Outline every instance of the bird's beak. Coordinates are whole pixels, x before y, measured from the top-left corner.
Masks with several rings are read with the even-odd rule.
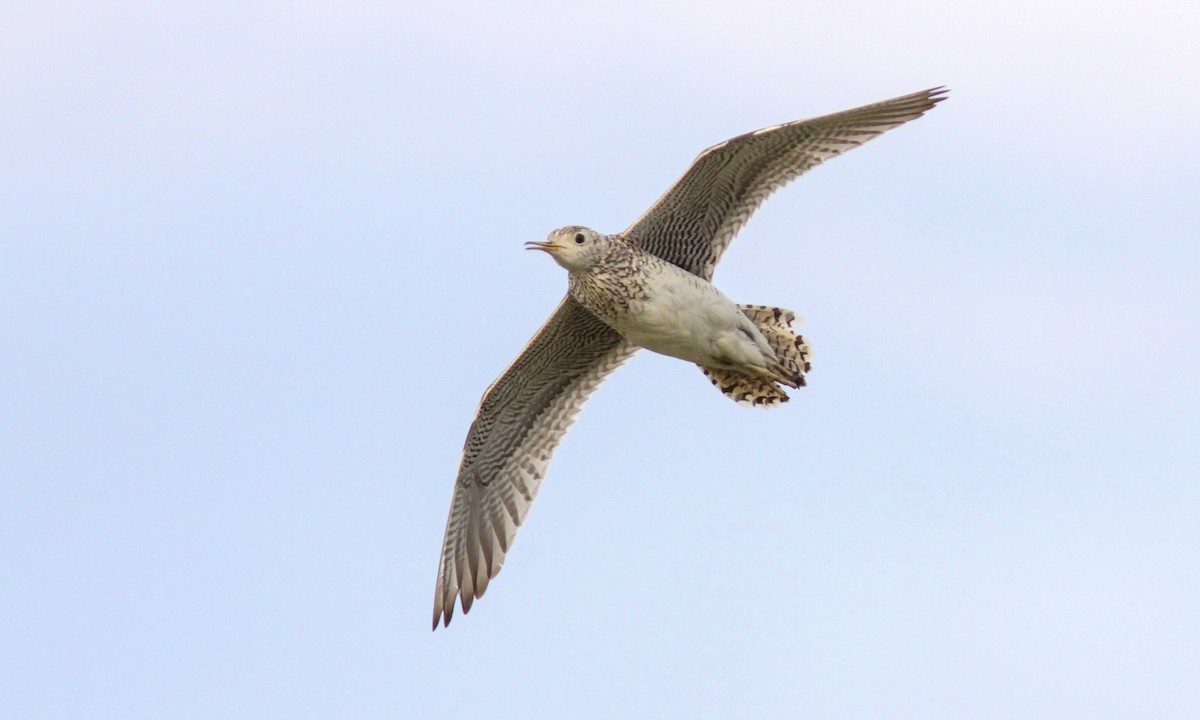
[[[560,249],[556,244],[548,242],[529,241],[525,243],[525,249],[535,249],[544,251],[552,254]]]

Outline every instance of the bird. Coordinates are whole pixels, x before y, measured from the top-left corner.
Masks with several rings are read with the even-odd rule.
[[[769,195],[812,168],[924,114],[949,95],[945,86],[933,88],[827,115],[771,126],[731,138],[702,151],[677,181],[639,218],[621,233],[604,234],[582,226],[565,226],[550,233],[546,241],[526,242],[526,248],[546,252],[568,272],[568,294],[514,360],[485,390],[465,440],[439,561],[433,611],[433,629],[450,624],[457,600],[465,615],[495,578],[538,492],[553,451],[596,386],[640,348],[695,363],[718,390],[743,406],[773,407],[789,400],[784,388],[804,387],[813,352],[803,337],[794,331],[795,312],[774,306],[736,304],[710,282],[717,262],[738,232]]]

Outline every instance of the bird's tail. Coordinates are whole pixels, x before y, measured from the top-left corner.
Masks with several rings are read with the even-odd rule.
[[[792,329],[792,323],[798,321],[795,313],[787,309],[758,305],[739,305],[739,309],[757,326],[776,355],[776,362],[761,373],[752,374],[700,365],[701,370],[721,392],[739,404],[752,407],[771,407],[788,401],[789,397],[780,384],[798,388],[806,384],[805,374],[811,369],[812,352],[804,338]]]

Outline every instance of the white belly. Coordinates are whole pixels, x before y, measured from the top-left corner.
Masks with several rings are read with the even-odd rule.
[[[613,326],[633,343],[658,353],[709,366],[732,367],[748,364],[760,366],[764,364],[764,349],[770,353],[764,338],[731,300],[709,283],[680,271],[659,277],[645,297],[630,303],[628,310],[614,318]]]

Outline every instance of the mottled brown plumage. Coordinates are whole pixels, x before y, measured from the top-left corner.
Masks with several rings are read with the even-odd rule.
[[[825,116],[779,125],[739,136],[705,150],[672,187],[623,233],[607,237],[582,228],[565,228],[551,235],[553,243],[602,238],[610,257],[590,279],[585,268],[573,269],[569,294],[511,365],[486,390],[466,439],[440,558],[432,625],[449,624],[458,598],[465,613],[497,574],[538,490],[553,451],[587,397],[604,378],[641,346],[687,359],[703,354],[702,369],[721,391],[739,403],[769,407],[787,399],[780,385],[802,386],[811,356],[804,339],[790,330],[791,312],[762,306],[738,306],[735,314],[707,290],[716,264],[740,228],[772,192],[813,167],[921,115],[946,97],[943,89],[933,89]],[[663,294],[678,292],[709,305],[712,317],[663,300]],[[758,348],[765,365],[748,373],[744,355]],[[681,270],[695,280],[663,270],[664,263]],[[727,341],[699,342],[711,333]],[[568,253],[553,251],[562,265]],[[660,333],[659,320],[672,327]]]

